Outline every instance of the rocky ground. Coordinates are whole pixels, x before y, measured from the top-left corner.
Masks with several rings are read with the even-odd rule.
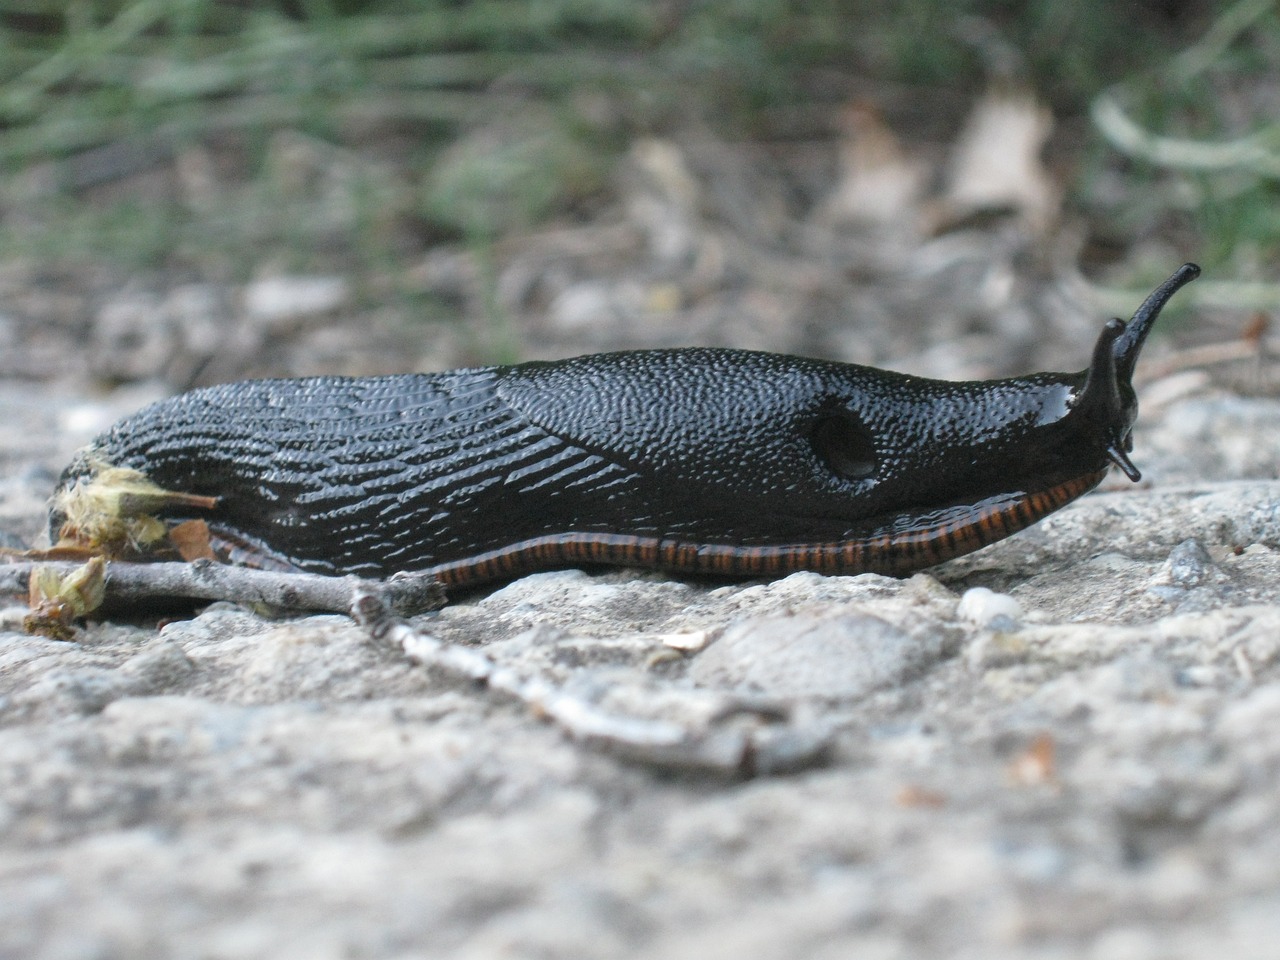
[[[1085,958],[1272,957],[1280,935],[1280,404],[1197,385],[1148,402],[1133,455],[1148,477],[1136,487],[1121,478],[1016,538],[914,578],[796,576],[775,583],[693,584],[650,574],[561,572],[533,576],[416,621],[422,629],[620,714],[699,725],[768,726],[760,715],[717,718],[729,702],[786,707],[797,730],[830,734],[829,754],[798,772],[753,777],[673,771],[576,742],[526,709],[374,645],[344,616],[267,619],[219,602],[187,620],[91,624],[74,643],[24,636],[14,607],[0,632],[0,956],[75,960],[172,956],[222,958],[544,957]],[[144,399],[137,392],[90,404],[64,390],[4,388],[2,526],[19,540],[35,535],[58,465],[98,426]]]
[[[1121,478],[1017,537],[913,578],[795,576],[774,583],[705,584],[634,572],[540,574],[417,619],[419,628],[610,715],[769,742],[774,733],[830,747],[798,770],[756,776],[682,770],[574,739],[533,710],[375,644],[342,615],[271,619],[219,602],[186,619],[94,622],[72,643],[25,636],[16,604],[0,618],[0,957],[93,960],[124,958],[782,958],[1272,958],[1280,934],[1280,393],[1264,327],[1225,280],[1208,276],[1178,297],[1140,364],[1143,404],[1134,457],[1146,478],[1136,487]],[[71,452],[118,417],[177,388],[249,375],[440,368],[493,357],[485,314],[507,316],[527,357],[690,342],[786,350],[960,378],[1082,367],[1104,316],[1137,307],[1136,273],[1163,278],[1195,250],[1157,229],[1113,274],[1096,262],[1107,235],[1060,209],[1061,192],[1037,161],[1049,118],[1033,101],[996,99],[976,108],[975,134],[930,169],[871,113],[853,107],[843,143],[772,153],[740,145],[637,142],[616,185],[618,200],[593,222],[545,229],[497,247],[488,266],[464,249],[434,249],[394,284],[452,306],[448,324],[363,309],[343,278],[263,275],[248,281],[65,271],[33,258],[0,266],[0,531],[10,546],[41,536],[46,500]]]

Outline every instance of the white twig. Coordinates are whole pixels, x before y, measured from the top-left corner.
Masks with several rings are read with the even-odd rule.
[[[1162,166],[1183,170],[1213,171],[1243,169],[1268,178],[1280,177],[1280,156],[1274,149],[1276,134],[1275,128],[1234,140],[1218,142],[1193,140],[1160,135],[1144,129],[1129,117],[1111,93],[1104,93],[1094,100],[1090,113],[1096,127],[1121,153]]]
[[[693,730],[674,722],[627,716],[611,712],[542,678],[527,679],[475,649],[447,644],[409,625],[390,610],[378,589],[356,588],[351,601],[351,614],[374,642],[419,663],[477,684],[522,704],[537,716],[546,717],[577,742],[635,761],[659,767],[747,775],[783,772],[814,765],[824,758],[830,746],[830,731],[820,726],[802,727],[786,723],[751,727],[723,725]]]
[[[105,602],[114,606],[122,603],[179,598],[232,601],[252,605],[266,605],[280,609],[326,612],[348,612],[353,589],[375,590],[399,615],[408,616],[438,608],[444,604],[444,589],[430,574],[399,573],[384,581],[369,581],[354,577],[331,577],[314,574],[258,570],[198,560],[188,563],[169,562],[149,563],[109,562],[106,573]],[[61,561],[23,562],[0,564],[0,593],[26,594],[32,570],[37,567],[53,567],[69,572],[82,565],[76,562]]]

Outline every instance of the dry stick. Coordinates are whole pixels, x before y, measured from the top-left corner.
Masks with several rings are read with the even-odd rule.
[[[444,643],[408,625],[402,618],[443,606],[444,588],[429,574],[399,573],[384,581],[249,569],[199,560],[189,563],[109,563],[106,578],[106,598],[114,603],[179,597],[258,604],[293,610],[348,612],[376,643],[397,649],[412,660],[484,686],[488,690],[515,700],[537,715],[549,718],[573,739],[621,757],[660,767],[747,775],[785,772],[811,766],[824,758],[830,747],[830,730],[818,725],[773,724],[751,729],[727,726],[697,731],[669,721],[629,717],[610,712],[543,679],[526,679],[476,650]],[[49,565],[69,574],[82,564],[64,561],[0,563],[0,593],[26,593],[33,569]],[[771,717],[778,713],[772,706],[763,710],[737,703],[738,709],[721,712],[726,717],[740,711]]]
[[[827,727],[779,724],[751,729],[726,726],[716,729],[694,730],[669,721],[623,716],[606,710],[541,678],[526,679],[477,650],[445,643],[413,627],[393,613],[379,588],[357,587],[351,598],[350,614],[376,644],[402,653],[412,661],[469,681],[524,705],[534,715],[548,718],[574,740],[629,760],[665,768],[748,775],[787,772],[819,763],[829,751],[831,735]]]
[[[1263,343],[1252,339],[1242,339],[1187,348],[1154,360],[1147,365],[1144,375],[1135,377],[1140,385],[1156,381],[1184,370],[1221,364],[1242,360],[1266,360],[1266,354]]]
[[[376,590],[399,615],[410,616],[444,606],[444,589],[429,573],[398,573],[384,581],[369,581],[354,577],[334,577],[305,573],[258,570],[216,563],[208,560],[197,560],[190,563],[169,562],[147,563],[109,562],[106,577],[106,600],[112,603],[178,598],[230,601],[253,605],[264,604],[281,609],[347,613],[354,589]],[[23,562],[0,565],[0,593],[26,593],[33,568],[47,565],[68,573],[82,565],[74,562],[51,561],[47,562]]]

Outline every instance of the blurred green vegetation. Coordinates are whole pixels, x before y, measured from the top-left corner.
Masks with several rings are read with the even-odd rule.
[[[727,138],[817,136],[838,104],[886,85],[918,102],[911,115],[927,116],[933,92],[975,97],[994,74],[1029,81],[1076,134],[1072,198],[1088,215],[1107,218],[1119,244],[1171,223],[1205,248],[1207,262],[1264,265],[1279,256],[1280,17],[1272,0],[1063,3],[1059,0],[813,0],[417,0],[9,0],[0,11],[0,255],[103,256],[136,266],[188,267],[241,275],[267,262],[378,273],[444,239],[484,245],[549,217],[587,215],[607,193],[610,164],[635,136],[703,123]],[[153,169],[172,173],[153,191],[113,191],[113,185]],[[1202,158],[1187,144],[1236,144],[1252,161],[1229,150]]]
[[[1250,295],[1243,286],[1223,300],[1239,307],[1274,308],[1279,301],[1274,284],[1280,259],[1280,9],[1273,0],[1238,0],[1213,8],[1213,15],[1173,54],[1099,91],[1090,101],[1090,117],[1096,138],[1075,188],[1077,199],[1091,210],[1093,222],[1110,222],[1117,241],[1153,233],[1153,227],[1180,234],[1204,265],[1219,277],[1272,281],[1271,290],[1259,287]],[[1209,280],[1202,289],[1224,281]]]

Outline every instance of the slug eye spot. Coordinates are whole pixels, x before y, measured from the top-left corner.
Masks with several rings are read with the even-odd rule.
[[[847,414],[838,413],[825,416],[817,422],[811,436],[812,446],[819,459],[838,475],[849,480],[864,480],[874,475],[877,466],[875,446],[871,437],[857,420]]]

